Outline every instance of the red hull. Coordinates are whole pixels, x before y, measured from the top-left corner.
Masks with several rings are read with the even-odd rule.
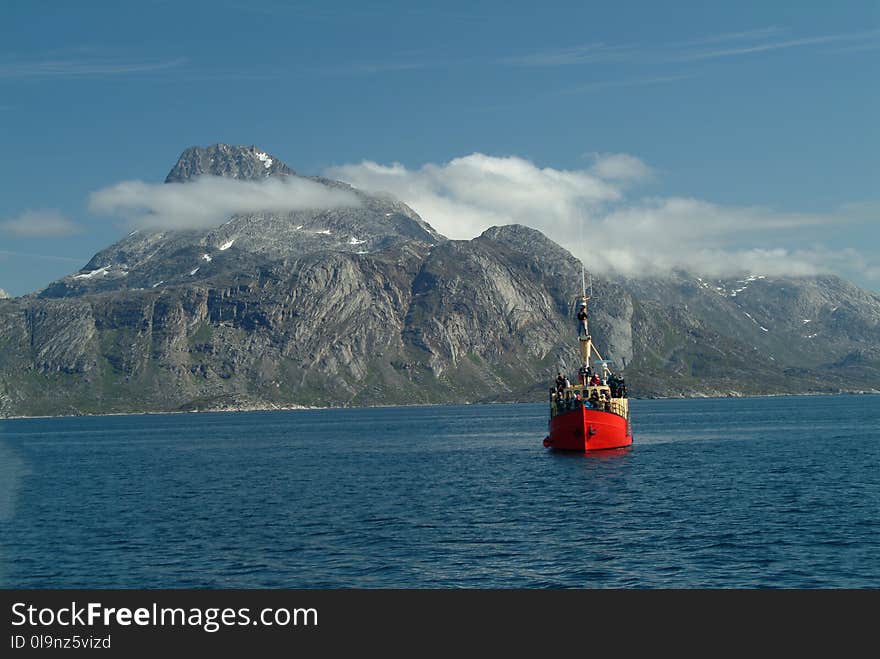
[[[550,418],[550,434],[544,441],[544,446],[549,448],[582,452],[586,451],[621,448],[632,445],[632,431],[626,418],[614,413],[580,407]]]

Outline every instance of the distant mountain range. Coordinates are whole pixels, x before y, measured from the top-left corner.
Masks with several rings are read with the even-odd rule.
[[[538,231],[519,225],[492,227],[473,240],[447,240],[402,202],[320,177],[301,177],[357,196],[360,206],[327,210],[239,214],[217,227],[177,231],[140,230],[95,255],[84,268],[34,294],[0,302],[0,415],[37,415],[319,406],[543,400],[558,369],[574,373],[577,367],[574,314],[581,281],[579,260]],[[880,297],[833,276],[802,278],[751,276],[717,281],[678,271],[665,279],[594,278],[591,329],[598,345],[625,375],[632,396],[714,396],[880,390]],[[221,145],[186,149],[165,182],[184,185],[201,174],[255,181],[268,177],[300,177],[275,156],[258,148]]]

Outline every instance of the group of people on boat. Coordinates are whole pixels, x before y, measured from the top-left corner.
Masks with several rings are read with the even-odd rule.
[[[580,385],[589,386],[609,386],[612,398],[627,398],[627,392],[625,380],[623,376],[619,376],[603,365],[603,373],[601,377],[598,373],[593,373],[592,368],[588,365],[583,365],[578,372],[578,380]],[[562,392],[572,386],[568,377],[559,371],[555,383],[555,389],[557,393]]]
[[[585,398],[580,391],[562,390],[551,390],[551,402],[554,407],[555,414],[576,409],[581,406],[591,409],[601,410],[611,412],[612,408],[611,398],[606,390],[592,389],[588,397]]]
[[[615,374],[603,364],[603,372],[601,377],[598,373],[593,373],[589,365],[582,366],[578,372],[579,384],[589,388],[584,390],[572,390],[569,378],[562,371],[558,373],[555,383],[555,388],[551,389],[551,400],[556,414],[574,409],[582,405],[590,409],[612,411],[612,398],[627,398],[627,393],[625,379]]]
[[[627,390],[625,380],[623,376],[618,376],[611,371],[607,379],[607,384],[611,391],[611,398],[627,398]]]

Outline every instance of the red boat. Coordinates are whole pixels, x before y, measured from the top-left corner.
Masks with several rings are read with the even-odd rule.
[[[613,373],[594,345],[588,330],[586,289],[584,290],[578,315],[579,346],[583,364],[578,373],[578,384],[573,385],[561,375],[557,380],[557,387],[550,392],[550,409],[549,432],[543,443],[546,448],[584,452],[588,451],[625,448],[632,445],[633,440],[625,381]],[[593,373],[590,357],[596,355],[602,373]]]

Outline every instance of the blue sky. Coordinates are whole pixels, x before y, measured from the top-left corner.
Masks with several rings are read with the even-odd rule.
[[[614,2],[323,3],[252,0],[105,2],[3,1],[0,12],[0,288],[21,295],[80,268],[97,251],[125,234],[126,223],[89,210],[90,194],[127,180],[160,183],[184,147],[219,142],[259,145],[303,174],[332,173],[363,186],[393,189],[447,235],[462,237],[461,217],[469,227],[503,216],[541,226],[541,218],[505,202],[505,187],[475,202],[466,182],[491,170],[510,184],[530,185],[563,210],[552,226],[570,228],[575,206],[599,227],[614,223],[644,229],[644,247],[618,256],[637,270],[665,226],[670,250],[699,225],[700,241],[684,247],[701,251],[702,260],[659,259],[658,266],[701,265],[715,258],[753,265],[771,257],[799,272],[808,264],[840,273],[868,288],[880,290],[880,161],[878,67],[880,60],[880,4],[873,2]],[[587,200],[575,187],[607,182],[608,198]],[[610,163],[624,163],[624,175],[602,174]]]

